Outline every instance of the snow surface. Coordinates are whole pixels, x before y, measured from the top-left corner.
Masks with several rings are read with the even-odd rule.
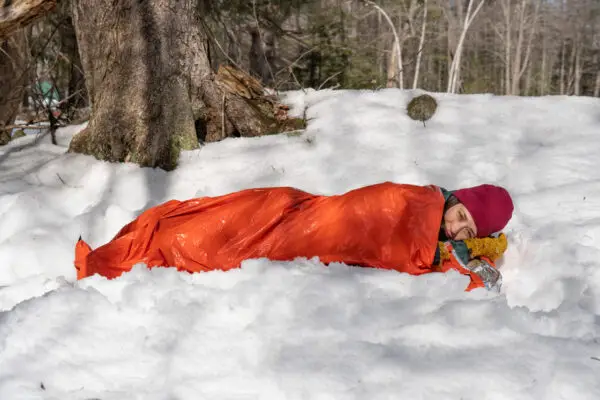
[[[183,154],[180,167],[171,173],[128,165],[114,165],[81,155],[65,154],[71,136],[84,126],[69,127],[58,132],[59,147],[44,135],[21,137],[0,150],[0,399],[457,399],[600,399],[600,262],[600,100],[574,97],[533,98],[435,94],[439,101],[438,113],[425,126],[406,117],[405,105],[419,91],[331,91],[287,92],[293,113],[309,117],[308,129],[299,136],[288,135],[226,140]],[[126,223],[147,208],[167,200],[219,194],[259,186],[293,186],[316,193],[333,194],[385,180],[404,183],[435,184],[452,189],[484,183],[502,184],[512,192],[517,209],[506,231],[510,247],[500,267],[505,281],[500,295],[480,289],[466,294],[467,278],[456,273],[419,276],[333,264],[326,268],[316,260],[300,259],[289,263],[249,260],[238,270],[190,275],[163,268],[148,270],[141,266],[111,282],[96,276],[77,282],[72,262],[75,242],[81,234],[94,248],[106,242]]]

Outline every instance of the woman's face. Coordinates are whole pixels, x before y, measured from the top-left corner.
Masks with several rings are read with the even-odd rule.
[[[476,237],[477,233],[477,228],[472,216],[463,204],[456,204],[447,210],[444,216],[444,222],[442,226],[448,239],[453,240],[462,240]]]

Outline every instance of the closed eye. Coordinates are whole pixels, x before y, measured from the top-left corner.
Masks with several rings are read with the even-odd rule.
[[[465,231],[467,235],[467,239],[471,239],[475,237],[475,235],[472,229],[468,227],[463,227],[465,228],[460,229],[455,236],[456,237],[463,231]]]

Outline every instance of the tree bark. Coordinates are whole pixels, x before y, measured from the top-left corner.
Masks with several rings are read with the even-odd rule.
[[[515,95],[519,95],[521,72],[521,62],[523,41],[524,33],[525,17],[527,4],[527,0],[522,0],[519,9],[518,31],[515,53],[513,60],[511,83],[510,94]]]
[[[3,5],[0,9],[0,39],[7,36],[18,29],[27,25],[45,14],[56,6],[56,0],[4,0]]]
[[[572,92],[573,86],[575,79],[575,65],[576,57],[578,46],[576,40],[571,40],[571,49],[570,56],[568,73],[567,77],[566,94],[571,96]]]
[[[560,95],[564,95],[565,93],[565,56],[566,48],[565,39],[562,40],[561,51],[560,72],[559,78],[560,80],[560,85],[559,83],[560,91]]]
[[[204,42],[193,1],[182,2],[178,11],[173,1],[123,1],[114,6],[107,0],[73,0],[73,18],[92,108],[92,113],[88,128],[72,141],[71,150],[92,155],[102,160],[115,161],[130,161],[146,166],[170,169],[174,166],[178,153],[175,147],[190,149],[197,145],[193,114],[200,115],[201,104],[192,104],[191,99],[198,94],[202,80],[210,77],[209,61],[202,46]]]
[[[111,0],[73,0],[73,19],[92,109],[92,113],[88,127],[71,141],[70,151],[85,153],[107,161],[131,161],[143,166],[158,167],[168,170],[175,168],[180,150],[197,148],[199,141],[215,141],[230,136],[252,136],[284,130],[274,117],[273,108],[266,110],[253,102],[253,98],[260,97],[263,93],[247,97],[225,90],[226,84],[219,86],[211,69],[202,28],[199,4],[196,0],[159,0],[149,1],[123,0],[116,4]]]
[[[594,97],[600,97],[600,56],[597,54],[595,57],[595,65],[599,66],[596,73],[596,77],[594,91],[593,93]]]
[[[532,70],[531,68],[527,68],[527,72],[525,76],[525,86],[524,91],[520,94],[526,96],[530,96],[531,94],[531,84],[532,74]]]
[[[581,57],[582,49],[582,45],[578,45],[576,51],[575,55],[574,78],[574,95],[579,96],[581,93],[581,84],[582,68]]]
[[[250,73],[254,76],[260,79],[263,83],[268,83],[272,82],[268,62],[266,48],[267,43],[263,39],[261,32],[258,27],[250,27],[251,44],[249,54]]]
[[[397,54],[396,48],[397,47],[393,46],[391,52],[390,57],[388,60],[387,74],[386,87],[391,88],[400,87],[400,80],[398,79],[399,71],[397,59],[398,59]]]
[[[10,141],[11,137],[11,130],[2,128],[13,124],[22,102],[27,76],[27,50],[25,36],[25,32],[21,30],[16,32],[6,39],[0,39],[0,82],[2,82],[2,88],[0,91],[0,145],[4,145]]]
[[[541,78],[539,82],[539,93],[542,97],[546,94],[547,64],[547,40],[545,35],[542,40],[542,53],[541,58],[542,56],[541,65]]]
[[[511,0],[504,0],[502,3],[503,7],[505,22],[505,94],[510,96],[511,88],[511,54],[512,50],[511,35],[512,28],[511,17]]]

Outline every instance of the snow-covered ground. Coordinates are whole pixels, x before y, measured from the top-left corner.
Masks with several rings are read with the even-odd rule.
[[[439,101],[438,114],[425,126],[406,117],[405,106],[416,91],[294,91],[286,96],[295,113],[309,117],[308,129],[300,136],[284,135],[247,139],[229,139],[183,155],[180,167],[171,173],[128,165],[112,165],[82,155],[64,154],[72,135],[82,126],[59,130],[59,146],[52,146],[48,137],[24,137],[0,149],[0,399],[162,399],[569,399],[600,399],[600,109],[599,99],[558,97],[530,98],[435,94]],[[75,242],[81,234],[94,248],[106,242],[124,225],[146,208],[166,200],[221,194],[256,186],[293,186],[316,193],[333,194],[384,180],[420,184],[435,184],[452,189],[484,183],[504,185],[514,196],[516,210],[507,231],[510,247],[500,267],[505,279],[500,295],[481,290],[465,293],[466,277],[453,273],[415,277],[389,271],[320,264],[317,260],[297,260],[289,263],[249,260],[238,270],[191,275],[170,269],[147,270],[141,266],[111,282],[96,276],[76,283],[72,262]]]

